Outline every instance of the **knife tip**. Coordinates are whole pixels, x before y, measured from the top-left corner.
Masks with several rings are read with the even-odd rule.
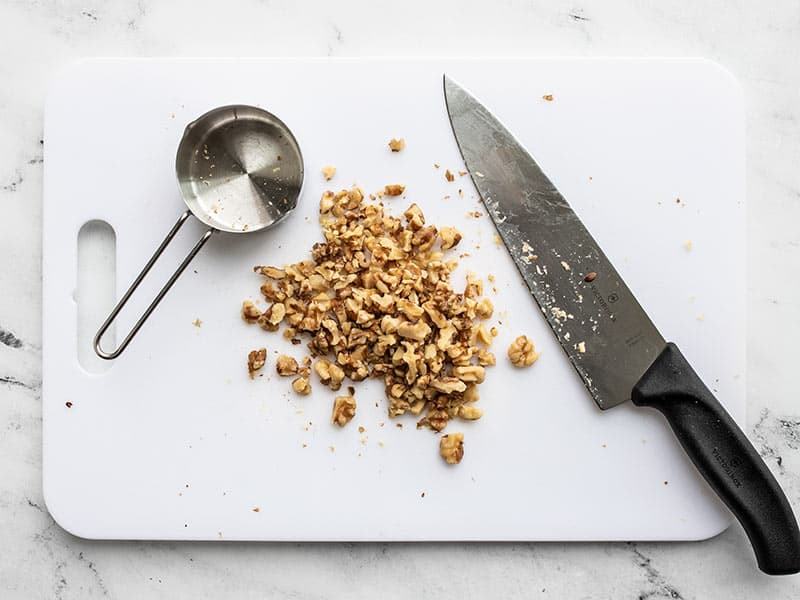
[[[462,90],[461,86],[452,79],[447,73],[443,73],[442,78],[445,99],[449,104],[449,98],[452,98],[458,91]]]

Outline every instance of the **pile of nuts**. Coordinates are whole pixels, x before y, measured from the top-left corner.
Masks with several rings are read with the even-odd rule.
[[[254,270],[266,278],[260,292],[270,304],[263,312],[250,300],[242,304],[242,319],[273,333],[285,324],[283,335],[297,346],[305,335],[310,355],[299,360],[283,354],[276,359],[276,371],[282,377],[293,377],[291,388],[300,395],[310,395],[312,369],[321,384],[338,392],[346,378],[356,383],[369,377],[383,378],[390,418],[405,414],[422,415],[417,424],[440,433],[454,417],[472,421],[482,417],[477,386],[485,380],[485,367],[496,365],[496,358],[489,348],[498,331],[481,323],[491,317],[494,309],[490,299],[483,297],[483,281],[468,273],[464,292],[455,292],[449,279],[458,262],[445,259],[445,253],[457,246],[463,237],[455,228],[430,226],[416,203],[407,208],[400,219],[385,212],[382,203],[366,203],[363,192],[356,187],[338,192],[325,191],[320,201],[320,222],[325,241],[313,245],[311,259],[283,267],[257,266]],[[521,335],[508,348],[508,358],[515,367],[529,367],[540,357],[530,339]],[[343,428],[356,414],[355,389],[349,386],[348,395],[335,397],[331,421]],[[463,456],[463,433],[451,433],[440,438],[440,455],[449,464],[458,464]],[[262,348],[248,355],[248,369],[251,377],[266,364],[266,350]],[[403,185],[391,184],[377,195],[384,197],[400,196],[404,191]]]
[[[270,304],[263,312],[248,300],[241,307],[244,320],[274,332],[285,324],[284,337],[300,345],[300,336],[307,337],[310,354],[300,366],[295,358],[280,356],[275,367],[280,375],[295,377],[291,387],[300,394],[310,393],[311,362],[321,384],[338,391],[346,378],[356,383],[369,377],[382,377],[391,418],[407,413],[422,415],[417,425],[441,432],[452,418],[479,419],[483,411],[473,404],[479,399],[477,386],[485,380],[485,367],[495,365],[495,357],[489,348],[497,332],[481,322],[492,317],[493,305],[483,294],[483,282],[470,273],[463,292],[453,290],[450,277],[458,262],[445,259],[445,252],[457,246],[462,236],[455,228],[430,225],[416,203],[406,208],[402,219],[388,214],[381,203],[366,202],[362,191],[356,187],[338,192],[325,191],[320,201],[320,222],[325,241],[313,245],[311,259],[283,267],[259,266],[254,270],[266,277],[260,292]],[[336,398],[333,421],[343,427],[356,413],[352,394]],[[402,186],[385,186],[385,197],[401,193]]]

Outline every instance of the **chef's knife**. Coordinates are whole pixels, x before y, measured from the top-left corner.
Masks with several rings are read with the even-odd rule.
[[[655,408],[663,414],[694,465],[742,524],[752,544],[759,567],[767,574],[790,574],[800,572],[800,531],[787,499],[768,468],[737,425],[696,374],[675,344],[666,342],[586,228],[531,155],[485,106],[447,76],[443,77],[446,104],[454,135],[470,176],[514,262],[566,354],[600,409],[607,409],[631,399],[635,405]]]

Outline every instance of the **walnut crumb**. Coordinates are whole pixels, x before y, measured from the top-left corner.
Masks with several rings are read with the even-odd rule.
[[[282,354],[278,356],[276,363],[276,369],[279,375],[286,376],[296,375],[298,372],[299,366],[296,359],[286,355]]]
[[[351,396],[337,396],[334,401],[332,417],[332,422],[342,427],[348,423],[355,415],[356,409],[356,404],[355,399]]]
[[[389,184],[384,187],[384,194],[388,196],[397,196],[402,195],[405,189],[405,186],[400,184]]]
[[[480,419],[483,414],[482,409],[473,405],[461,405],[458,410],[458,416],[463,419],[468,420],[475,420]]]
[[[310,394],[311,390],[311,386],[308,378],[303,376],[298,377],[292,381],[292,387],[295,392],[301,395],[306,395]]]
[[[336,167],[328,165],[323,167],[321,171],[326,181],[330,181],[334,176],[336,172]]]
[[[446,250],[455,247],[461,241],[462,237],[461,233],[453,227],[440,227],[439,234],[442,240],[441,247],[442,250]]]
[[[260,349],[251,351],[248,355],[248,371],[251,379],[254,378],[254,374],[266,364],[266,348],[260,348]]]
[[[202,321],[198,318],[194,320],[192,324],[196,327],[200,328],[202,325]]]
[[[540,353],[536,352],[533,342],[523,335],[516,338],[510,346],[508,350],[508,356],[510,360],[515,367],[527,367],[532,365],[539,358]]]
[[[445,177],[448,182],[453,182],[455,178],[452,172],[448,169],[445,172]]]
[[[451,433],[443,436],[440,440],[440,454],[447,464],[459,464],[463,458],[464,452],[463,443],[464,437],[464,433]]]
[[[554,99],[552,94],[547,94],[542,96],[543,100],[550,102]]]
[[[249,323],[256,323],[261,316],[261,313],[251,300],[245,300],[242,305],[242,309],[241,313],[244,320]]]
[[[389,141],[388,145],[392,152],[398,152],[402,151],[405,147],[405,143],[403,138],[397,139],[393,138]]]

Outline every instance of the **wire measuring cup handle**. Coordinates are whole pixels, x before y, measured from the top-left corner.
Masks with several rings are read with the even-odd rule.
[[[188,209],[179,218],[154,253],[96,333],[93,342],[95,352],[100,358],[108,360],[117,358],[126,348],[144,323],[189,264],[216,230],[212,228],[208,229],[186,256],[137,321],[119,346],[111,352],[104,351],[101,347],[101,339],[152,267],[157,261],[191,213]]]

